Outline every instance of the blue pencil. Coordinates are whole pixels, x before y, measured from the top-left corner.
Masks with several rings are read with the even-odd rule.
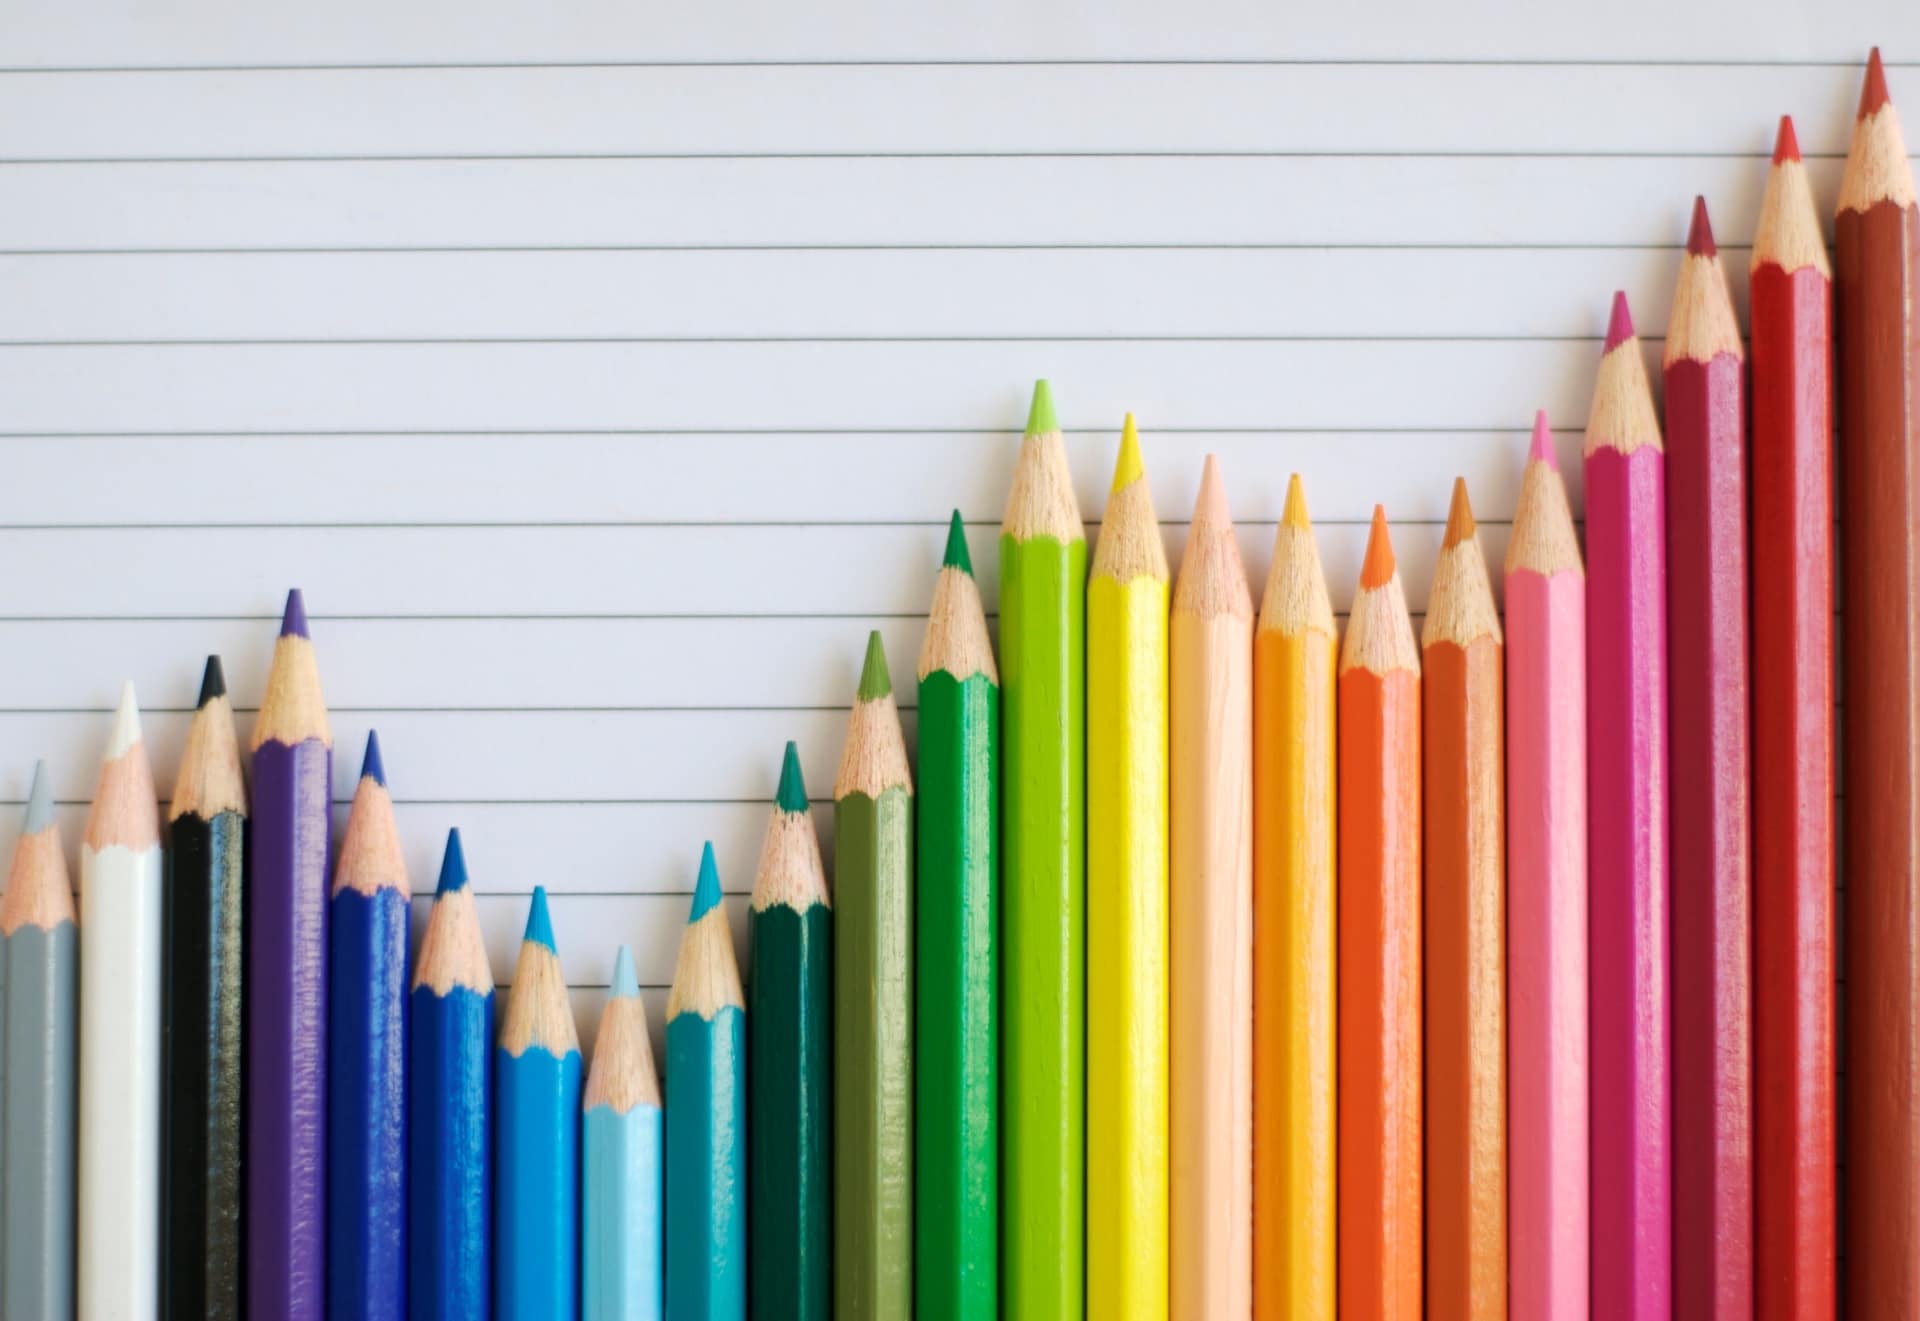
[[[489,1316],[491,1224],[490,1118],[492,1095],[491,1027],[494,985],[468,879],[458,829],[449,832],[436,896],[414,968],[408,1041],[409,1287],[411,1321],[484,1321]]]
[[[330,901],[328,1119],[328,1314],[340,1321],[404,1321],[407,1313],[406,1264],[406,986],[410,891],[377,736],[369,733],[359,782],[339,851]]]
[[[618,954],[608,1003],[601,1019],[583,1104],[582,1291],[584,1321],[660,1321],[663,1298],[661,1205],[663,1124],[660,1096],[645,1014],[630,953],[623,945]]]
[[[496,1051],[496,1168],[500,1210],[495,1227],[495,1307],[501,1321],[570,1321],[578,1310],[579,1129],[581,1098],[581,1058],[576,1030],[557,953],[544,888],[536,886]]]
[[[666,1313],[675,1321],[740,1321],[746,1310],[746,1256],[745,1011],[739,972],[710,843],[705,847],[667,1009],[666,1129]]]

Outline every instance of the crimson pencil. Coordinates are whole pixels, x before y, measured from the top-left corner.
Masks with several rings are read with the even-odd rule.
[[[1591,1096],[1591,1267],[1593,1315],[1613,1321],[1666,1321],[1670,1307],[1670,1152],[1667,689],[1664,452],[1646,372],[1624,294],[1616,294],[1585,436],[1587,546]]]
[[[1840,444],[1845,689],[1846,875],[1847,1171],[1846,1246],[1849,1315],[1869,1319],[1920,1316],[1920,933],[1920,584],[1916,542],[1916,483],[1920,481],[1920,333],[1914,305],[1920,290],[1920,210],[1900,128],[1876,50],[1870,60],[1842,185],[1836,228]]]
[[[1664,353],[1670,691],[1673,1101],[1673,1282],[1675,1314],[1688,1319],[1752,1316],[1752,1218],[1748,714],[1744,354],[1740,331],[1703,199],[1697,197],[1674,297]]]
[[[1752,644],[1755,1300],[1760,1321],[1831,1321],[1836,1312],[1835,1215],[1836,1189],[1833,864],[1833,570],[1831,472],[1831,270],[1791,120],[1783,117],[1753,247],[1750,279],[1751,391]]]

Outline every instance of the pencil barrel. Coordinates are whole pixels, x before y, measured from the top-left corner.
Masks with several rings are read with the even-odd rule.
[[[660,1106],[642,1103],[621,1114],[602,1104],[584,1115],[582,1143],[582,1321],[661,1321],[663,1299],[661,1192],[663,1173],[663,1126]],[[770,1293],[774,1281],[760,1286]]]
[[[542,1046],[530,1046],[519,1056],[499,1047],[496,1053],[495,1170],[498,1194],[494,1256],[494,1314],[501,1321],[564,1321],[577,1315],[579,1300],[578,1262],[579,1136],[582,1079],[580,1053],[570,1050],[558,1058]]]
[[[408,1040],[408,1270],[409,1316],[413,1321],[482,1321],[489,1316],[492,1253],[492,1173],[491,1160],[493,995],[455,986],[445,997],[424,986],[411,991]]]
[[[665,1271],[666,1313],[676,1321],[742,1321],[747,1307],[747,1222],[740,1192],[746,1185],[745,1016],[739,1008],[724,1005],[709,1019],[689,1010],[669,1020],[666,1029],[666,1092]]]
[[[4,1180],[0,1195],[0,1315],[60,1320],[74,1315],[76,1108],[76,1030],[78,1022],[78,933],[69,920],[49,930],[26,924],[0,942],[0,985],[4,985],[4,1090],[0,1092],[0,1151],[4,1152]]]

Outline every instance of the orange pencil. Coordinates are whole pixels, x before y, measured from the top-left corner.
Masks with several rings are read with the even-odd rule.
[[[1436,1321],[1506,1317],[1507,1297],[1503,648],[1500,625],[1463,478],[1455,481],[1450,514],[1424,620],[1425,962],[1428,1316]]]
[[[1421,664],[1382,509],[1376,506],[1358,591],[1352,604],[1338,678],[1339,895],[1338,900],[1338,1289],[1340,1314],[1349,1321],[1420,1321],[1424,1296],[1423,1261],[1421,771]]]

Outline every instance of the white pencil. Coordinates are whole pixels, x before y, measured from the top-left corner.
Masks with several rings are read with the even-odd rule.
[[[85,831],[81,855],[81,930],[78,1314],[90,1321],[145,1321],[158,1311],[162,961],[162,860],[158,803],[131,682],[125,685]]]

